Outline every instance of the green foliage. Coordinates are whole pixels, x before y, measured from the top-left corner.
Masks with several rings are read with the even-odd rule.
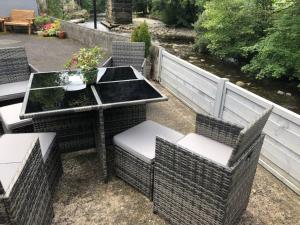
[[[264,35],[264,31],[270,24],[269,16],[271,11],[271,0],[225,0],[221,1],[217,0],[206,1],[205,6],[205,11],[200,15],[195,27],[198,34],[196,44],[201,50],[208,49],[213,54],[221,58],[232,57],[237,59],[247,56],[245,48],[253,45]]]
[[[288,6],[278,11],[278,13],[274,14],[274,26],[268,30],[267,36],[261,39],[258,43],[247,49],[249,52],[256,54],[249,64],[243,67],[244,71],[257,74],[258,78],[270,77],[273,78],[279,78],[286,76],[300,80],[300,2],[295,0],[294,4]]]
[[[91,0],[81,0],[80,3],[81,1],[81,6],[84,10],[85,9],[89,12],[93,11],[93,1]],[[96,8],[98,13],[101,12],[105,12],[106,0],[96,0]]]
[[[159,15],[166,24],[171,25],[188,27],[192,27],[192,24],[197,20],[197,16],[198,14],[202,9],[201,4],[203,0],[153,0],[152,3],[152,7],[151,12],[155,15]]]
[[[136,12],[142,12],[144,15],[147,14],[148,10],[151,6],[150,7],[151,1],[149,0],[133,0],[133,11]]]
[[[34,23],[37,29],[37,30],[41,30],[44,25],[51,22],[51,18],[47,16],[37,16],[36,18],[35,16],[35,20]]]
[[[58,18],[63,18],[63,1],[61,0],[46,0],[47,4],[47,11],[48,15]]]
[[[79,68],[84,72],[92,71],[96,69],[102,58],[102,50],[100,49],[101,48],[97,46],[93,48],[81,48],[79,52],[78,53],[73,55],[72,58],[65,63],[65,68],[69,69],[74,68]]]
[[[133,42],[144,42],[145,44],[145,56],[146,58],[149,54],[151,43],[151,37],[148,26],[146,22],[143,22],[142,24],[135,28],[133,32],[132,31],[131,40]]]

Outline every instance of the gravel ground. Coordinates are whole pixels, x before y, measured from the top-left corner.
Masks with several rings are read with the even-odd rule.
[[[53,225],[139,225],[163,225],[167,223],[156,215],[152,214],[152,203],[141,194],[119,179],[114,177],[106,184],[99,182],[98,160],[95,153],[91,151],[74,153],[63,156],[64,173],[55,194],[54,205],[55,216]],[[288,188],[262,167],[258,167],[248,207],[239,225],[300,225],[300,197]],[[0,47],[25,45],[30,62],[42,71],[62,69],[65,61],[70,55],[84,45],[70,39],[60,40],[53,38],[41,38],[36,36],[5,34],[0,34]],[[160,84],[154,84],[170,98],[168,102],[157,103],[151,104],[148,108],[148,118],[170,127],[186,134],[194,130],[195,113],[159,85]]]

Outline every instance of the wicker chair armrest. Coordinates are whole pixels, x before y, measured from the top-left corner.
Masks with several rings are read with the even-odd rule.
[[[10,17],[3,17],[4,21],[5,22],[6,22],[10,21]]]
[[[240,126],[232,123],[223,121],[219,119],[206,115],[201,114],[197,114],[196,121],[196,133],[207,137],[232,147],[235,147],[237,143],[238,137],[243,127]]]
[[[102,67],[109,67],[113,65],[113,59],[114,58],[110,57],[102,64]]]
[[[146,72],[147,74],[146,65],[146,57],[143,62],[141,67],[141,71],[143,76],[146,77],[147,76]]]
[[[30,71],[31,73],[35,73],[39,72],[39,70],[31,64],[29,64]]]

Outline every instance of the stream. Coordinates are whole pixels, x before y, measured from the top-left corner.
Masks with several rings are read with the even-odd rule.
[[[227,78],[233,83],[235,83],[238,81],[242,81],[245,85],[242,87],[271,101],[288,109],[296,113],[300,114],[300,91],[296,89],[297,83],[289,81],[275,80],[266,79],[262,80],[257,80],[254,76],[248,75],[242,72],[238,66],[232,63],[228,63],[217,59],[211,55],[203,54],[194,51],[192,42],[180,40],[180,41],[173,40],[169,40],[161,39],[157,38],[156,42],[157,42],[169,52],[191,63],[216,75],[220,77]]]

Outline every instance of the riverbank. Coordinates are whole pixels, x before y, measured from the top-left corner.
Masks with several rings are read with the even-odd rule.
[[[223,61],[218,59],[212,55],[202,54],[194,50],[194,42],[196,34],[195,34],[194,30],[185,28],[173,28],[167,27],[162,21],[145,18],[134,18],[133,24],[127,25],[122,25],[111,30],[113,32],[130,34],[134,28],[146,20],[154,42],[165,48],[169,52],[187,61],[212,73],[220,77],[227,78],[232,82],[252,92],[278,104],[296,113],[300,114],[300,93],[295,82],[288,81],[264,79],[265,80],[257,80],[254,75],[250,75],[243,73],[237,64]]]

